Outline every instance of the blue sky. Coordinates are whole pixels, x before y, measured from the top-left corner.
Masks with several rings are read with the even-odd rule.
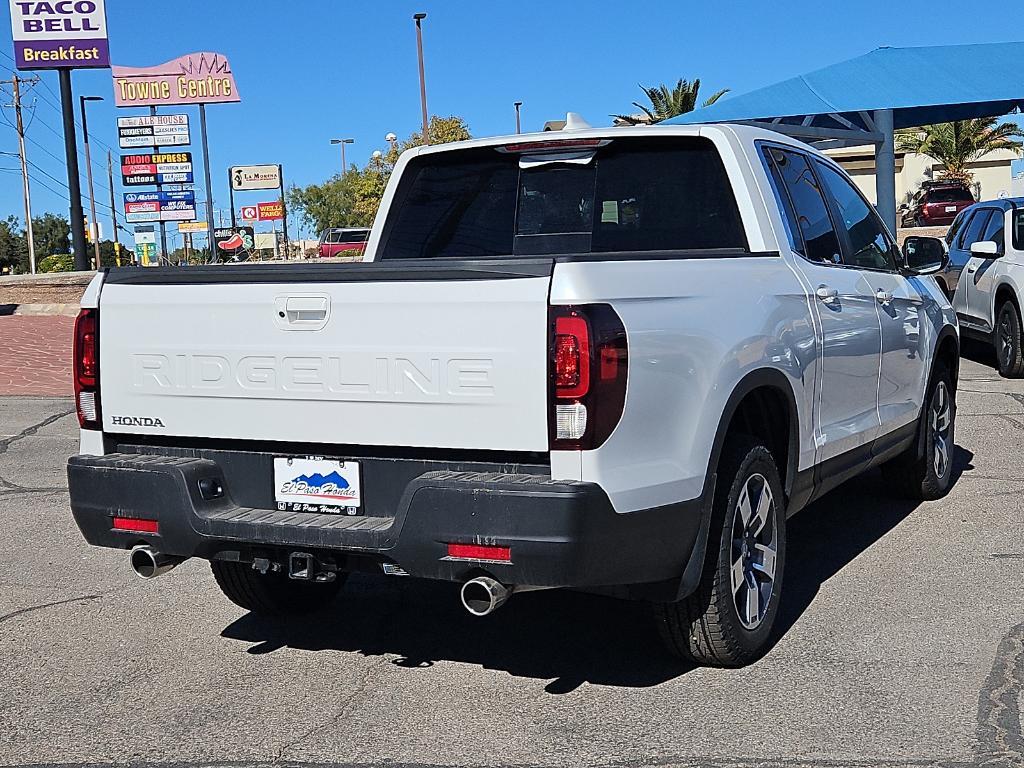
[[[610,113],[628,111],[641,94],[637,85],[700,77],[706,93],[725,87],[742,92],[887,45],[898,46],[995,42],[1024,38],[1024,5],[1011,3],[970,12],[965,3],[863,0],[857,3],[790,0],[770,2],[570,2],[526,0],[510,3],[423,0],[362,3],[320,0],[177,0],[173,3],[107,0],[111,56],[116,64],[147,67],[198,50],[218,51],[230,58],[243,103],[208,108],[215,207],[228,209],[226,167],[237,164],[283,163],[287,184],[323,181],[340,167],[338,148],[329,144],[330,137],[353,137],[347,159],[362,165],[390,130],[405,138],[420,121],[413,12],[423,11],[429,112],[464,116],[477,137],[514,131],[513,101],[522,100],[524,130],[532,130],[572,109],[596,124],[608,124]],[[67,212],[65,180],[56,73],[42,72],[43,83],[25,101],[36,106],[27,146],[34,176],[33,212]],[[105,96],[106,102],[89,105],[95,171],[105,170],[96,194],[106,204],[105,153],[109,144],[117,155],[115,117],[142,112],[113,109],[110,71],[76,71],[75,93]],[[0,154],[0,217],[22,214],[20,175],[4,169],[16,168],[17,160]],[[9,35],[0,44],[0,79],[9,79],[13,50]],[[14,130],[0,120],[0,152],[17,152]],[[269,198],[263,193],[244,193],[236,197],[236,206]],[[10,29],[8,3],[0,3],[0,31]],[[109,216],[100,214],[105,233],[109,234]],[[12,109],[3,109],[3,117],[13,121]],[[198,143],[198,119],[192,111]]]

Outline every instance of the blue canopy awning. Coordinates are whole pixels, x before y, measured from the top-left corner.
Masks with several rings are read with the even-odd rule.
[[[752,91],[723,99],[713,105],[667,120],[668,125],[708,122],[753,121],[822,127],[872,129],[861,114],[883,109],[892,109],[894,129],[973,118],[1004,115],[1024,106],[1024,80],[1018,70],[1024,58],[1024,42],[1005,43],[901,48],[880,47],[870,53]]]

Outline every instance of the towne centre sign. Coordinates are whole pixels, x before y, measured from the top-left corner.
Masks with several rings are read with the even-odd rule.
[[[238,90],[227,58],[220,53],[200,52],[186,55],[157,66],[137,68],[118,66],[112,66],[116,107],[124,107],[202,104],[240,102]]]

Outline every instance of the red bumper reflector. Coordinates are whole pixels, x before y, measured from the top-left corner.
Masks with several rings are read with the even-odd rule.
[[[115,530],[156,534],[159,532],[159,524],[157,520],[139,519],[114,516],[112,528]]]
[[[511,562],[511,551],[510,547],[483,545],[448,543],[448,557],[453,558],[473,560],[503,561]]]

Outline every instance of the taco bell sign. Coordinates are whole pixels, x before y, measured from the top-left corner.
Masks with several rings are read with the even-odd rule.
[[[110,63],[104,0],[10,0],[10,5],[16,66],[23,70],[92,68],[108,68]]]

